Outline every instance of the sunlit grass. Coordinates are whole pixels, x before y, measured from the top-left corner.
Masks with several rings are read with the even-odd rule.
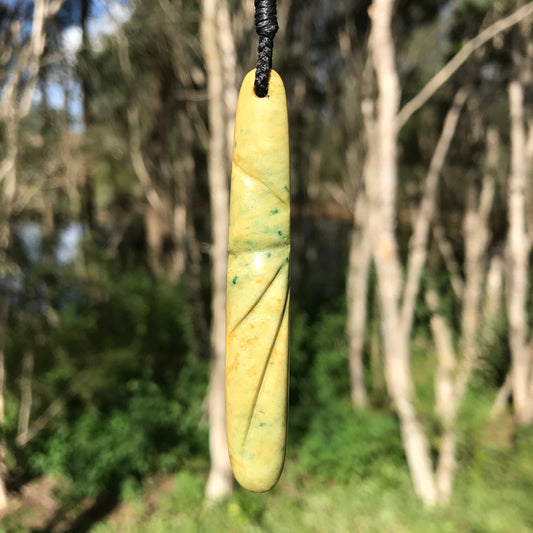
[[[449,508],[425,509],[414,496],[406,469],[388,464],[380,471],[364,479],[353,479],[349,483],[321,482],[302,474],[296,461],[289,461],[279,484],[268,494],[251,494],[238,487],[231,497],[208,508],[203,499],[204,474],[199,473],[181,472],[174,476],[171,490],[160,493],[156,508],[151,510],[141,503],[144,497],[141,491],[135,500],[127,503],[129,512],[127,521],[119,521],[114,517],[94,527],[90,533],[156,533],[237,532],[250,533],[263,532],[282,533],[286,532],[385,533],[452,533],[459,532],[500,533],[525,533],[533,530],[533,452],[530,433],[522,438],[514,451],[490,450],[475,458],[469,466],[458,471],[454,496]]]

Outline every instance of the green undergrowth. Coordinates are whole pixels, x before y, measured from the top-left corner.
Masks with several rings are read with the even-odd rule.
[[[467,465],[458,469],[453,500],[448,507],[429,510],[424,508],[414,495],[405,465],[385,460],[367,464],[368,475],[363,471],[342,482],[335,479],[323,480],[318,476],[303,473],[305,457],[289,459],[280,482],[270,493],[252,494],[238,487],[232,496],[215,505],[206,506],[203,497],[205,472],[183,471],[173,476],[170,490],[159,492],[155,507],[152,499],[147,503],[146,491],[139,490],[125,498],[128,518],[121,521],[113,517],[92,527],[91,533],[141,533],[252,532],[315,532],[334,531],[338,533],[407,533],[458,532],[500,533],[509,532],[526,533],[533,530],[533,508],[530,503],[533,492],[533,432],[529,430],[518,431],[512,451],[488,445],[479,449]],[[328,453],[316,451],[321,456]]]
[[[334,310],[313,316],[296,312],[292,323],[289,435],[287,463],[279,484],[268,494],[251,494],[238,487],[232,496],[215,505],[207,506],[203,496],[208,467],[207,434],[202,405],[207,382],[207,360],[198,355],[189,324],[180,313],[185,300],[140,277],[116,285],[93,317],[99,332],[98,372],[82,387],[51,430],[33,445],[27,460],[37,475],[61,475],[68,481],[58,496],[62,510],[76,515],[82,502],[93,501],[107,494],[119,502],[104,520],[91,524],[91,533],[243,532],[428,533],[440,532],[519,533],[533,531],[533,429],[516,428],[509,414],[491,422],[489,414],[501,377],[488,358],[475,372],[459,409],[457,424],[457,472],[451,505],[428,511],[414,495],[402,445],[400,428],[389,402],[377,401],[376,389],[368,383],[370,408],[356,411],[351,406],[343,310]],[[436,460],[441,432],[433,410],[435,394],[433,384],[436,359],[427,337],[419,334],[412,343],[412,365],[417,408]],[[68,337],[59,344],[82,346],[80,339],[91,324],[83,324],[75,330],[67,324]],[[14,515],[0,526],[0,533],[25,533],[23,518]],[[108,317],[112,312],[137,328],[131,335],[119,335]],[[155,316],[160,313],[170,317],[157,334],[153,334]],[[131,303],[132,293],[150,302],[139,311]],[[172,339],[176,334],[182,343],[176,358]],[[133,314],[141,315],[142,320],[133,321]],[[80,351],[82,357],[94,355]]]

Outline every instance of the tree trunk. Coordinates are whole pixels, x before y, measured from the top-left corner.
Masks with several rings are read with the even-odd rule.
[[[209,349],[209,328],[207,323],[204,302],[202,295],[201,264],[201,253],[194,225],[192,203],[193,193],[196,171],[196,165],[192,149],[185,149],[181,151],[178,163],[183,173],[183,182],[184,180],[182,203],[186,206],[185,221],[185,244],[187,261],[186,278],[186,286],[196,334],[198,338],[202,339],[202,348]],[[179,113],[179,126],[187,147],[192,147],[195,140],[191,114],[187,106]]]
[[[0,164],[0,192],[3,193],[0,202],[1,209],[0,218],[0,279],[4,277],[8,278],[14,269],[8,254],[11,237],[11,217],[16,199],[17,185],[18,126],[17,109],[13,106],[8,108],[4,124],[4,141],[6,145],[6,154]],[[0,436],[0,514],[7,506],[7,490],[5,484],[7,473],[7,444],[4,436],[6,380],[6,359],[5,352],[7,328],[10,306],[10,295],[6,293],[0,293],[0,428],[3,432]]]
[[[368,347],[369,345],[369,353],[372,381],[371,388],[373,403],[384,404],[387,400],[387,394],[386,385],[384,377],[384,373],[382,351],[382,342],[378,316],[379,314],[379,304],[377,301],[374,306],[373,315],[373,319],[369,334]]]
[[[82,41],[81,54],[82,62],[82,66],[79,70],[84,127],[86,131],[93,122],[90,105],[92,94],[92,87],[90,75],[87,69],[88,59],[90,52],[90,41],[88,29],[90,0],[81,0],[81,8],[80,23],[82,31]],[[96,212],[94,179],[91,172],[90,165],[86,165],[83,175],[83,181],[80,193],[82,203],[82,216],[90,233],[94,232],[96,225]]]
[[[234,127],[238,96],[236,75],[237,67],[237,58],[235,40],[233,33],[229,12],[225,4],[217,10],[217,38],[221,57],[223,72],[223,95],[225,114],[226,128],[225,126],[227,159],[228,165],[232,159]]]
[[[397,178],[397,142],[396,119],[399,105],[400,91],[395,63],[394,46],[391,31],[393,0],[374,0],[370,12],[372,22],[370,45],[378,85],[377,120],[375,132],[370,132],[369,141],[374,147],[369,146],[369,150],[375,149],[378,163],[378,173],[371,180],[369,176],[366,183],[371,200],[369,220],[373,245],[373,252],[378,278],[378,292],[381,309],[383,342],[385,357],[385,370],[388,389],[399,417],[403,442],[411,475],[416,493],[429,506],[437,501],[437,495],[428,442],[417,416],[412,400],[413,388],[409,364],[409,336],[403,331],[400,313],[400,300],[402,279],[395,232],[395,209]]]
[[[35,0],[30,35],[28,41],[19,49],[15,60],[9,63],[4,77],[6,81],[3,87],[0,103],[0,119],[4,134],[5,152],[0,164],[0,278],[7,276],[13,268],[8,259],[8,250],[11,234],[11,218],[17,199],[18,190],[17,175],[17,158],[19,149],[18,128],[20,121],[29,113],[46,43],[46,21],[54,16],[63,4],[63,0]],[[10,303],[9,294],[0,294],[0,428],[5,424],[5,342]],[[7,493],[5,485],[5,477],[7,473],[6,460],[7,451],[5,439],[0,436],[0,512],[7,506]],[[12,24],[13,34],[13,41],[22,40],[20,34],[22,24]]]
[[[493,421],[497,419],[505,410],[508,401],[512,394],[512,376],[509,372],[506,377],[497,394],[489,415],[490,419]]]
[[[413,389],[409,359],[410,337],[421,271],[425,261],[428,235],[436,190],[437,178],[456,125],[460,108],[465,95],[459,92],[446,120],[426,178],[424,195],[415,225],[409,253],[407,279],[404,289],[395,230],[396,215],[395,210],[397,179],[397,134],[408,118],[432,96],[473,52],[494,36],[533,14],[533,6],[529,5],[488,27],[463,47],[442,70],[436,74],[420,92],[399,111],[399,87],[391,29],[394,0],[375,0],[368,11],[372,22],[369,43],[378,89],[376,120],[365,122],[369,154],[375,152],[378,165],[375,176],[365,178],[369,205],[369,220],[374,262],[376,267],[387,387],[399,417],[404,446],[415,491],[427,505],[449,500],[453,480],[455,439],[454,421],[460,401],[464,394],[477,354],[476,340],[480,319],[480,296],[485,274],[484,261],[488,239],[488,219],[494,193],[494,180],[484,177],[479,199],[471,183],[464,225],[465,237],[465,283],[458,277],[453,256],[445,249],[443,236],[435,232],[436,239],[445,255],[452,277],[454,292],[462,296],[463,308],[461,331],[461,361],[457,363],[457,375],[452,378],[449,361],[443,356],[438,375],[439,408],[443,425],[441,453],[436,474],[433,470],[429,444],[413,404]],[[454,397],[444,405],[443,396]]]
[[[509,226],[507,240],[508,270],[507,288],[508,296],[507,306],[509,320],[512,361],[512,380],[513,402],[516,419],[519,423],[528,424],[533,422],[533,391],[531,386],[533,379],[532,356],[527,344],[527,323],[528,281],[528,261],[531,244],[526,231],[525,196],[527,176],[527,169],[525,157],[525,134],[522,84],[518,81],[512,81],[509,86],[509,97],[511,121],[511,174],[508,181],[508,200]]]
[[[362,190],[356,202],[354,217],[354,226],[351,231],[349,254],[349,262],[347,280],[347,331],[349,351],[349,360],[351,391],[351,396],[354,407],[361,408],[366,407],[368,401],[366,391],[364,376],[363,351],[364,346],[367,310],[368,275],[371,259],[371,244],[367,218],[366,200]]]
[[[486,346],[495,346],[498,341],[496,329],[502,318],[504,273],[504,261],[501,252],[498,250],[490,259],[485,283],[482,307],[481,312],[482,317],[481,322],[481,338]],[[486,136],[487,154],[487,174],[492,176],[492,180],[497,183],[499,171],[501,167],[500,154],[501,150],[500,145],[500,138],[497,130],[493,125],[487,128]]]
[[[462,355],[461,364],[456,376],[456,395],[459,401],[463,397],[475,363],[479,355],[478,344],[478,337],[481,320],[481,312],[482,304],[481,299],[483,284],[486,277],[486,259],[489,240],[489,217],[493,202],[495,189],[494,177],[491,171],[484,174],[479,199],[476,193],[474,183],[470,183],[467,189],[466,211],[463,228],[465,247],[465,279],[462,302],[460,350]]]
[[[211,466],[206,488],[206,497],[210,500],[216,500],[232,492],[233,478],[227,447],[225,421],[224,371],[225,351],[225,295],[227,252],[227,239],[229,212],[229,201],[227,171],[228,165],[226,139],[226,112],[224,98],[224,71],[217,37],[219,30],[217,23],[218,9],[226,9],[225,4],[212,0],[203,0],[203,8],[201,24],[201,43],[207,71],[209,104],[208,111],[209,128],[208,175],[210,192],[212,244],[211,249],[212,275],[212,324],[211,328],[212,358],[208,403],[209,409],[210,435],[209,440],[210,448]]]
[[[494,330],[490,325],[501,318],[502,306],[503,282],[504,268],[502,256],[498,254],[492,257],[490,261],[487,275],[485,296],[483,308],[483,318],[484,328],[491,329],[485,333],[488,335],[494,335]],[[492,337],[490,340],[493,341]]]
[[[441,172],[454,135],[463,105],[467,97],[467,90],[461,89],[456,93],[453,103],[446,116],[438,142],[435,148],[427,174],[424,181],[422,199],[416,216],[412,235],[409,244],[409,250],[406,281],[403,292],[401,317],[402,325],[406,335],[410,335],[412,328],[422,271],[426,262],[431,222],[434,214],[439,181]]]
[[[0,427],[3,431],[5,422],[5,389],[6,379],[5,344],[6,333],[9,310],[9,298],[5,295],[0,295]],[[5,438],[0,435],[0,515],[6,507],[8,503],[7,492],[5,481],[7,473],[7,467],[6,460],[7,452]]]
[[[495,253],[490,260],[487,275],[483,308],[483,320],[484,326],[490,327],[490,323],[498,319],[502,310],[503,279],[504,271],[504,263],[500,253]],[[487,153],[486,160],[486,172],[496,184],[499,176],[501,166],[501,156],[500,137],[498,131],[494,126],[487,127],[486,138]]]
[[[455,468],[455,418],[459,401],[455,393],[455,384],[454,379],[457,363],[457,357],[453,345],[452,335],[444,317],[440,313],[440,303],[436,290],[429,289],[426,293],[426,302],[431,313],[430,325],[436,348],[438,360],[435,381],[435,411],[442,426],[439,454],[436,472],[436,484],[439,502],[448,503],[452,493]]]
[[[21,395],[19,411],[17,437],[16,438],[17,444],[23,446],[27,443],[29,426],[32,404],[32,385],[34,362],[34,355],[33,351],[30,347],[24,354],[22,364],[22,369],[20,385]]]
[[[487,132],[487,162],[479,194],[471,177],[467,190],[466,210],[463,227],[465,246],[465,278],[462,289],[461,333],[459,343],[461,357],[460,362],[453,346],[451,329],[440,312],[441,307],[436,291],[428,291],[425,298],[432,314],[431,327],[438,355],[438,367],[435,386],[436,392],[436,413],[442,425],[441,440],[436,475],[438,498],[440,503],[447,504],[451,498],[455,471],[456,417],[475,363],[479,355],[478,343],[482,316],[482,290],[486,275],[486,259],[489,240],[489,216],[493,203],[498,157],[494,152],[495,146],[493,132],[490,128]]]

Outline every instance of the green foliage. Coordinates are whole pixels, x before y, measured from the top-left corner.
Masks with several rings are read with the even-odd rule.
[[[197,434],[189,409],[196,407],[180,402],[176,396],[168,398],[155,383],[146,380],[131,387],[130,398],[124,410],[115,409],[108,414],[93,410],[83,412],[77,420],[69,425],[63,425],[48,439],[44,452],[31,456],[34,467],[45,471],[59,472],[68,476],[72,480],[76,494],[94,496],[103,490],[113,490],[130,477],[138,478],[150,472],[177,469],[193,454],[205,452],[201,434]]]
[[[206,434],[198,428],[207,380],[207,364],[199,358],[195,351],[191,325],[187,315],[187,306],[181,290],[151,278],[142,272],[133,272],[125,275],[113,284],[104,284],[96,306],[91,297],[79,297],[62,312],[56,338],[58,351],[63,358],[69,353],[78,355],[70,364],[85,378],[75,383],[73,395],[50,437],[35,444],[29,461],[35,472],[58,472],[70,478],[78,495],[95,495],[105,489],[118,490],[123,480],[140,477],[150,472],[176,470],[190,457],[206,455]]]
[[[317,411],[349,397],[350,388],[346,353],[345,326],[345,316],[344,311],[334,310],[324,311],[313,320],[305,313],[295,312],[291,324],[291,363],[290,394],[291,412],[289,423],[291,438],[298,442],[305,435],[308,426]]]
[[[494,532],[509,531],[530,531],[533,527],[533,510],[531,506],[531,495],[533,488],[533,432],[531,428],[518,428],[514,448],[498,446],[486,441],[476,449],[468,469],[459,473],[453,502],[457,506],[466,506],[470,511],[466,529],[473,531]]]
[[[498,387],[502,385],[510,369],[511,363],[511,356],[509,342],[509,327],[508,322],[505,316],[500,316],[496,319],[494,319],[483,328],[480,339],[481,359],[477,369],[477,376],[485,386]]]
[[[298,467],[302,476],[310,475],[322,481],[331,480],[346,483],[352,479],[366,477],[378,471],[386,473],[392,465],[404,464],[402,448],[397,421],[390,414],[370,411],[354,411],[350,402],[350,388],[345,333],[345,313],[336,309],[322,312],[313,320],[303,313],[295,313],[291,327],[291,397],[289,449],[295,445],[298,449]]]
[[[202,489],[205,477],[199,472],[181,472],[174,477],[171,490],[159,491],[156,508],[150,513],[145,503],[146,495],[139,494],[138,499],[128,504],[130,514],[128,520],[118,524],[116,519],[98,523],[90,533],[117,533],[125,530],[131,533],[191,533],[215,531],[237,533],[290,533],[295,532],[318,533],[329,531],[340,533],[381,533],[388,530],[397,533],[453,533],[460,531],[491,533],[515,532],[528,533],[533,526],[533,511],[530,504],[533,467],[532,435],[530,429],[519,436],[514,451],[495,448],[485,451],[471,463],[458,471],[455,496],[449,508],[424,509],[413,493],[405,467],[388,463],[377,469],[369,477],[355,477],[346,483],[322,482],[312,475],[301,476],[301,465],[296,461],[289,461],[279,484],[270,493],[254,494],[238,488],[231,497],[211,507],[204,506]],[[151,484],[147,489],[152,495],[153,488]]]
[[[361,410],[355,411],[349,403],[339,403],[332,409],[325,409],[319,412],[313,420],[300,449],[300,467],[303,474],[315,476],[320,481],[336,481],[344,483],[371,476],[381,477],[385,483],[394,483],[394,471],[400,465],[404,465],[404,455],[397,422],[390,414]]]
[[[422,510],[410,485],[396,418],[385,410],[355,411],[351,408],[344,308],[333,303],[344,297],[344,269],[353,217],[338,206],[353,207],[367,150],[361,102],[376,95],[364,43],[369,30],[368,2],[284,2],[285,45],[277,49],[277,63],[286,83],[291,119],[294,215],[289,441],[287,469],[279,485],[268,495],[240,491],[210,510],[203,503],[208,441],[202,406],[208,384],[207,335],[198,336],[210,319],[206,304],[210,296],[209,253],[191,262],[191,257],[209,249],[210,233],[206,171],[209,120],[198,1],[133,2],[131,16],[118,32],[82,48],[74,69],[70,59],[56,72],[57,38],[38,75],[42,101],[20,125],[16,208],[10,224],[33,222],[43,231],[47,228],[38,265],[14,234],[8,251],[21,287],[13,299],[6,340],[6,420],[0,432],[8,444],[7,467],[28,476],[53,473],[67,478],[70,497],[96,496],[107,490],[132,505],[136,521],[126,531],[291,531],[381,532],[532,531],[531,503],[533,464],[531,429],[513,427],[512,420],[487,426],[487,417],[494,394],[509,369],[508,323],[499,319],[480,337],[482,359],[458,415],[456,492],[449,510]],[[489,230],[493,250],[502,246],[507,230],[505,179],[508,172],[508,104],[506,88],[517,51],[507,45],[519,39],[509,31],[474,55],[403,128],[399,138],[398,244],[402,261],[407,257],[413,215],[446,111],[457,87],[473,87],[444,168],[437,201],[440,219],[460,267],[464,254],[462,228],[467,184],[481,182],[486,156],[484,135],[488,122],[500,131],[502,155]],[[513,7],[508,1],[494,10],[487,0],[400,2],[395,13],[394,37],[403,104],[420,91],[421,86],[477,31]],[[411,353],[416,409],[436,450],[441,429],[433,414],[435,357],[428,322],[431,316],[422,296],[427,283],[433,283],[441,296],[441,309],[456,337],[460,329],[459,304],[439,255],[431,251],[416,308]],[[166,261],[181,244],[171,238],[179,215],[189,224],[186,244],[188,292],[146,273],[146,187],[156,192],[164,207],[158,212]],[[23,450],[14,444],[18,419],[21,357],[30,348],[34,354],[32,422],[54,404],[61,409]],[[72,222],[84,227],[91,217],[85,211],[94,200],[96,216],[75,264],[63,267],[56,262],[57,230]],[[253,62],[257,44],[241,2],[233,1],[238,69]],[[47,101],[47,84],[71,86],[75,76],[90,83],[81,96],[84,124],[66,96],[64,108]],[[176,471],[171,492],[162,496],[152,517],[143,489],[147,478]],[[130,149],[137,149],[151,180],[141,188]],[[10,532],[26,530],[10,518],[1,527]],[[369,291],[368,308],[378,314],[373,290]],[[191,294],[201,325],[192,324]],[[6,155],[5,135],[0,131],[0,155]],[[94,531],[120,530],[103,522]],[[138,132],[131,114],[139,111]],[[333,190],[338,207],[329,209]]]

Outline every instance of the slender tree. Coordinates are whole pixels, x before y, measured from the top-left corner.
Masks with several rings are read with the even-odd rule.
[[[368,155],[377,161],[373,175],[365,177],[369,206],[369,225],[378,284],[387,388],[399,417],[403,442],[415,491],[427,505],[449,501],[454,468],[455,418],[478,354],[475,343],[478,332],[482,288],[486,271],[483,262],[487,244],[487,226],[495,186],[491,179],[484,179],[479,197],[472,181],[468,187],[466,211],[464,221],[465,245],[465,281],[462,287],[461,360],[454,356],[450,334],[441,335],[434,329],[440,325],[432,321],[437,347],[441,354],[437,387],[440,397],[437,412],[443,425],[442,441],[436,473],[433,467],[429,443],[414,403],[414,390],[410,364],[410,343],[416,299],[419,292],[422,269],[426,260],[429,232],[434,212],[438,178],[457,124],[459,113],[466,96],[462,90],[458,93],[446,119],[425,180],[421,204],[417,212],[410,242],[404,283],[396,233],[396,206],[398,179],[398,132],[412,114],[426,102],[476,50],[494,36],[533,14],[533,2],[492,24],[471,40],[428,82],[421,91],[400,109],[400,88],[391,26],[394,0],[374,0],[369,12],[372,22],[369,45],[377,82],[377,102],[363,102],[370,118],[366,123]],[[432,293],[427,301],[437,316],[438,306]],[[447,403],[441,400],[446,395]]]
[[[528,281],[528,267],[531,248],[531,239],[527,232],[526,219],[526,195],[528,170],[526,155],[526,130],[523,105],[524,91],[522,83],[516,79],[509,84],[509,100],[511,120],[511,174],[508,181],[508,206],[509,226],[507,240],[508,272],[507,277],[507,305],[509,321],[509,331],[512,360],[512,370],[511,377],[514,412],[518,423],[529,424],[533,422],[533,341],[528,339],[528,330],[527,307],[529,298]]]
[[[6,278],[13,267],[8,258],[8,250],[11,238],[11,218],[18,195],[18,176],[19,126],[21,121],[29,112],[46,43],[46,23],[55,15],[62,5],[63,0],[36,0],[34,4],[30,37],[17,49],[16,44],[22,41],[21,31],[24,21],[15,19],[11,26],[11,42],[13,47],[9,53],[12,58],[6,84],[3,88],[3,97],[0,103],[0,120],[4,133],[5,153],[0,163],[0,278]],[[5,407],[4,403],[6,375],[5,370],[5,344],[6,326],[9,313],[9,295],[0,293],[0,428],[5,425]],[[5,486],[6,464],[6,443],[2,436],[0,443],[0,511],[7,507],[7,494]]]
[[[229,28],[219,26],[221,21],[227,20],[228,14],[220,14],[220,10],[227,10],[226,3],[213,0],[203,0],[202,7],[201,39],[207,74],[209,139],[208,152],[208,174],[211,208],[211,228],[212,238],[211,251],[212,277],[212,320],[211,333],[212,353],[211,372],[208,399],[210,431],[209,443],[210,447],[211,466],[206,488],[206,497],[210,500],[215,500],[232,491],[233,479],[226,442],[224,384],[225,334],[225,298],[227,251],[227,239],[229,211],[228,176],[229,161],[228,136],[226,118],[235,114],[235,109],[229,109],[228,105],[236,105],[236,97],[227,95],[232,90],[225,75],[225,66],[222,59],[221,40],[220,33],[229,31]]]

